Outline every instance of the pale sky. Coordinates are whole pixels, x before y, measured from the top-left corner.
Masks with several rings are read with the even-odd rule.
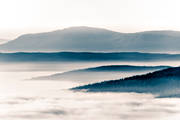
[[[0,39],[13,39],[25,33],[30,33],[43,32],[55,30],[73,26],[84,26],[105,28],[121,32],[135,32],[149,30],[180,30],[180,0],[0,0]]]

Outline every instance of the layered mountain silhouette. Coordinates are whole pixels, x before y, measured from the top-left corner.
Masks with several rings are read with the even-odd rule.
[[[33,80],[63,80],[67,81],[69,80],[75,82],[89,83],[101,81],[105,80],[121,78],[133,75],[142,74],[150,72],[165,69],[170,67],[168,66],[139,66],[121,65],[106,65],[108,66],[103,66],[95,67],[84,69],[75,70],[62,73],[57,73],[52,75],[46,76],[42,76],[30,79]]]
[[[150,31],[134,33],[121,33],[103,29],[87,27],[72,27],[70,28],[66,28],[66,29],[43,33],[33,34],[26,34],[21,36],[16,39],[2,45],[0,45],[0,51],[10,51],[17,52],[15,51],[26,52],[37,51],[41,52],[48,51],[83,51],[90,52],[94,51],[98,52],[101,51],[114,52],[125,51],[154,52],[169,52],[173,51],[177,52],[180,51],[180,32],[176,31]]]
[[[131,61],[133,62],[151,61],[175,61],[180,60],[180,54],[167,54],[149,53],[130,52],[127,52],[106,53],[102,52],[100,53],[86,52],[62,52],[46,53],[42,53],[38,52],[30,53],[21,52],[17,53],[0,53],[0,61],[9,62],[9,61],[16,62],[36,62],[41,61],[39,62],[48,61],[61,61],[65,62],[72,61],[76,61],[80,62],[84,61],[88,62],[89,61],[123,61],[127,62]]]
[[[167,96],[175,97],[179,97],[180,95],[180,67],[176,67],[172,68],[168,68],[163,70],[157,71],[143,75],[139,75],[118,80],[114,80],[97,83],[91,84],[73,88],[73,90],[84,90],[84,89],[90,92],[129,92],[146,93],[150,93],[159,95],[161,97],[169,97]]]

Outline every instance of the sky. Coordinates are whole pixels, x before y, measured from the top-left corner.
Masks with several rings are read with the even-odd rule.
[[[129,33],[130,32],[136,32],[150,30],[176,30],[180,31],[180,13],[179,15],[180,7],[180,0],[0,0],[0,39],[13,39],[23,34],[28,33],[33,33],[51,31],[68,27],[77,26],[82,26],[97,27],[104,28],[116,31]]]

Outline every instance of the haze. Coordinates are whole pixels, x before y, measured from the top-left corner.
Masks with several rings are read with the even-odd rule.
[[[32,33],[50,31],[67,27],[74,26],[85,26],[107,28],[115,31],[124,32],[133,32],[149,30],[180,30],[180,17],[179,15],[180,7],[179,8],[180,1],[178,0],[120,0],[0,0],[0,39],[13,39],[23,34],[28,33]]]

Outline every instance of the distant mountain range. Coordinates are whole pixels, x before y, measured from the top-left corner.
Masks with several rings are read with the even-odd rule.
[[[95,82],[100,81],[112,79],[123,78],[129,76],[140,74],[142,74],[159,70],[165,69],[171,67],[169,66],[139,66],[121,65],[108,65],[106,66],[101,66],[84,69],[75,70],[62,73],[57,73],[52,75],[36,77],[31,79],[32,80],[63,80],[67,81],[69,80],[74,82],[91,83],[95,81]]]
[[[18,52],[16,51],[25,52],[34,52],[36,51],[41,52],[52,51],[50,52],[59,51],[63,51],[90,52],[94,52],[94,51],[98,52],[102,51],[109,52],[120,52],[124,51],[128,52],[132,51],[145,52],[180,52],[180,32],[176,31],[150,31],[134,33],[121,33],[103,29],[87,27],[70,27],[72,28],[68,28],[51,32],[32,34],[26,34],[21,36],[16,39],[2,45],[0,45],[0,51],[9,51]]]
[[[104,53],[100,53],[82,52],[66,52],[48,53],[26,53],[20,52],[18,53],[0,53],[0,61],[3,62],[36,62],[41,61],[39,62],[48,61],[61,61],[65,62],[72,61],[87,61],[85,62],[92,61],[122,61],[126,62],[133,61],[131,62],[154,61],[176,61],[180,60],[180,54],[167,54],[149,53],[130,52]]]
[[[72,90],[86,90],[90,92],[128,92],[147,93],[151,93],[159,95],[159,97],[169,97],[167,96],[176,97],[180,97],[180,67],[176,67],[172,68],[168,68],[163,70],[157,71],[143,75],[139,75],[118,80],[114,80],[97,83],[91,84],[73,88]]]
[[[8,42],[10,40],[4,39],[0,39],[0,44],[4,44]]]

